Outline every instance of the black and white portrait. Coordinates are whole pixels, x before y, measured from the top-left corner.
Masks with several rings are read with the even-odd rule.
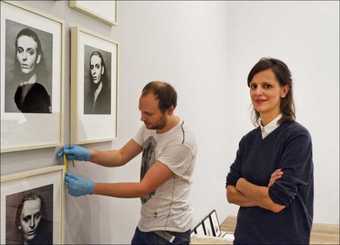
[[[52,34],[11,20],[6,20],[6,46],[5,77],[5,112],[40,113],[51,113],[52,79],[52,60],[53,38]]]
[[[111,114],[111,53],[85,45],[84,50],[85,54],[84,55],[84,114]]]
[[[6,196],[6,244],[22,244],[26,245],[39,244],[52,244],[53,238],[53,184],[14,194]]]

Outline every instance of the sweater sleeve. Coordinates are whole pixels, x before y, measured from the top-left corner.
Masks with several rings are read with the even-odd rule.
[[[296,134],[292,136],[288,137],[286,145],[279,163],[279,168],[281,168],[283,172],[283,176],[274,183],[269,189],[269,196],[274,202],[282,205],[289,206],[295,198],[297,194],[299,187],[308,185],[310,180],[310,174],[313,167],[312,164],[312,145],[310,136],[308,132],[305,132],[301,134]]]
[[[236,184],[238,180],[241,176],[241,168],[242,150],[242,146],[243,138],[242,138],[239,144],[239,147],[236,154],[236,158],[235,160],[230,167],[230,170],[226,177],[226,188],[229,184],[230,185],[236,186]]]

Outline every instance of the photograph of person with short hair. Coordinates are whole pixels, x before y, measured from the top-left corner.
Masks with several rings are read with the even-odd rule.
[[[84,114],[111,114],[111,53],[85,45],[84,52],[85,52],[84,57]]]
[[[10,195],[6,197],[6,244],[23,244],[27,245],[40,244],[52,244],[53,236],[53,185],[50,185]]]
[[[5,112],[40,113],[51,113],[52,78],[52,34],[6,19],[6,51],[5,74]]]

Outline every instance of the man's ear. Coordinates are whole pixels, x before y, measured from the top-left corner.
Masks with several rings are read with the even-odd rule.
[[[41,59],[41,55],[40,53],[37,57],[36,62],[36,64],[39,64]]]
[[[103,76],[104,72],[104,67],[102,66],[101,73]]]
[[[176,107],[172,106],[168,109],[168,114],[171,115],[174,113],[175,108]]]

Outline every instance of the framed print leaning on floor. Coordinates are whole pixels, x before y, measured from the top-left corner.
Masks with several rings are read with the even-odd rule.
[[[48,17],[30,9],[25,8],[11,2],[1,1],[1,73],[1,152],[15,151],[57,146],[63,143],[62,118],[63,112],[62,108],[63,74],[63,57],[64,39],[63,22],[52,17]]]
[[[81,144],[97,142],[110,141],[116,137],[117,133],[117,113],[118,57],[118,43],[78,27],[72,27],[71,30],[71,143],[76,144]]]
[[[112,25],[117,25],[117,0],[96,1],[92,1],[86,0],[88,1],[80,0],[72,0],[70,1],[69,2],[69,6],[83,13],[96,18],[102,21],[107,24]]]
[[[63,166],[51,166],[44,168],[38,169],[5,176],[1,176],[1,239],[0,244],[63,244],[63,236],[62,232],[63,226]]]

